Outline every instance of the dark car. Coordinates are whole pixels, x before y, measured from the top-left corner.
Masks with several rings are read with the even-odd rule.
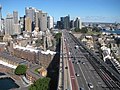
[[[83,86],[82,88],[81,86],[79,90],[84,90]]]

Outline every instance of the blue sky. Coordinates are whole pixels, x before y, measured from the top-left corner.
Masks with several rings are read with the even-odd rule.
[[[69,14],[71,18],[72,19],[73,19],[78,16],[81,17],[82,21],[86,21],[91,22],[91,21],[100,22],[120,22],[120,0],[0,0],[0,4],[2,5],[2,16],[5,17],[8,12],[11,13],[14,11],[12,10],[17,10],[19,12],[19,16],[23,16],[25,13],[25,7],[27,7],[31,6],[44,11],[45,12],[46,12],[50,15],[54,17],[55,21],[59,20],[59,17],[68,15]]]

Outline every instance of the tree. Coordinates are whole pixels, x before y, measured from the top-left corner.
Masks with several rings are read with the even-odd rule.
[[[100,32],[100,28],[94,27],[92,30],[92,31],[99,32]]]
[[[40,78],[32,84],[29,88],[29,90],[49,90],[49,86],[50,78],[46,77],[44,78]]]
[[[82,29],[76,28],[73,30],[76,32],[87,33],[88,31],[87,27],[83,27]]]
[[[82,33],[87,33],[88,31],[87,27],[83,27],[80,31]]]
[[[74,31],[76,32],[80,32],[80,29],[79,28],[75,28]]]
[[[55,33],[55,38],[57,42],[58,43],[62,35],[62,33],[57,33],[56,35]]]
[[[58,39],[60,39],[62,35],[62,33],[57,33],[56,35],[55,33],[55,38]]]
[[[25,65],[18,65],[16,69],[15,70],[15,74],[18,75],[25,75],[26,74],[27,66]]]

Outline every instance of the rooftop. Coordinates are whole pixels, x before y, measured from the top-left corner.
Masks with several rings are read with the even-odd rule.
[[[18,58],[14,56],[9,54],[10,53],[5,52],[1,52],[0,55],[0,57],[7,59],[13,62],[15,62],[19,64],[26,64],[28,62],[26,60]]]

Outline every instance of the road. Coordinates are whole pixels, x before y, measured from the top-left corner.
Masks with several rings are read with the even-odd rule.
[[[84,50],[81,46],[80,49],[75,48],[75,47],[77,44],[70,35],[67,31],[63,31],[64,36],[66,43],[69,53],[68,51],[70,61],[71,61],[74,68],[73,72],[74,71],[73,75],[74,74],[76,74],[75,78],[77,79],[78,87],[81,88],[81,87],[85,89],[86,90],[109,90],[107,87],[107,86],[98,74],[90,63],[88,59],[87,57],[86,59],[86,55],[89,54],[85,52],[84,54]],[[92,83],[94,87],[94,88],[91,89],[88,85],[88,83]]]

